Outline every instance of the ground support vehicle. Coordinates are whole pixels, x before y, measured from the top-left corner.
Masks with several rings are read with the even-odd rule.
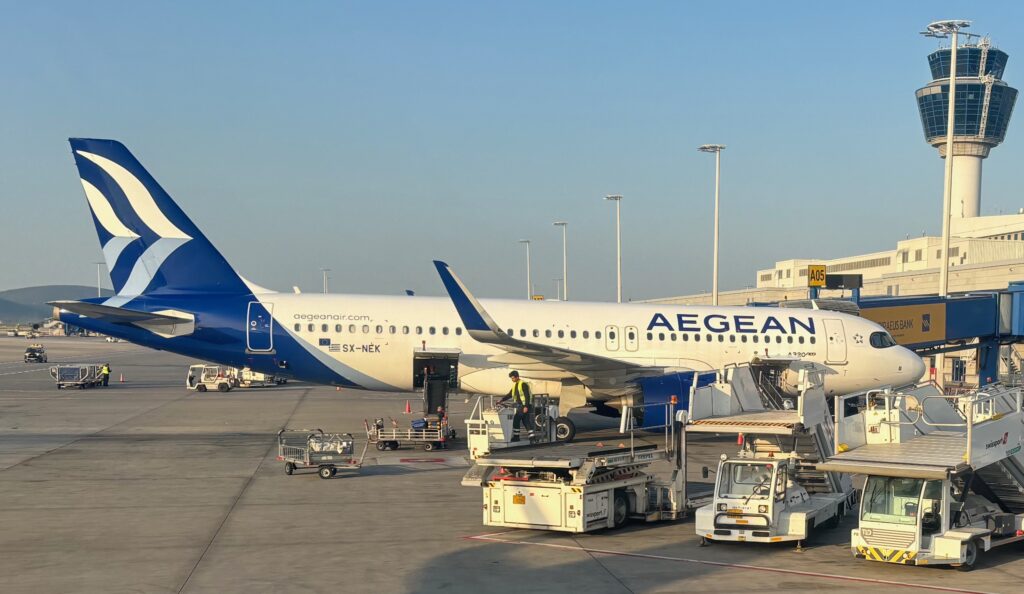
[[[214,365],[196,364],[190,366],[188,372],[186,380],[186,387],[190,390],[194,390],[200,392],[205,392],[211,390],[215,390],[221,392],[227,392],[235,387],[235,382],[230,373],[220,366]]]
[[[24,354],[24,363],[46,363],[48,359],[44,346],[41,344],[31,344],[26,350]]]
[[[566,417],[560,417],[558,403],[545,395],[534,395],[533,429],[521,428],[520,441],[512,441],[515,410],[510,401],[501,402],[493,396],[479,396],[469,416],[465,422],[467,426],[467,446],[472,458],[483,456],[504,448],[562,441],[570,442],[575,434],[575,427],[562,421]]]
[[[50,376],[56,381],[57,389],[72,388],[84,389],[95,387],[101,385],[103,378],[101,372],[102,364],[63,364],[50,367]]]
[[[428,420],[427,427],[420,429],[411,428],[407,429],[401,429],[396,427],[386,428],[382,418],[378,418],[371,424],[364,420],[368,443],[373,443],[378,450],[397,450],[405,443],[421,444],[425,451],[431,451],[441,449],[446,449],[456,436],[456,431],[450,427],[447,421]]]
[[[287,382],[286,378],[256,371],[249,368],[239,368],[234,370],[232,377],[236,379],[237,383],[236,387],[248,388],[255,387],[265,387],[285,384]]]
[[[915,565],[950,564],[963,570],[972,569],[980,554],[1000,546],[1024,540],[1024,430],[1020,389],[994,384],[981,391],[955,396],[936,395],[924,396],[880,391],[870,393],[862,407],[846,408],[841,397],[836,398],[835,435],[837,453],[819,466],[821,470],[866,474],[858,525],[851,533],[851,551],[855,556],[873,561]]]
[[[328,479],[334,477],[338,470],[357,470],[361,469],[369,443],[364,443],[362,451],[358,458],[354,457],[354,439],[351,434],[325,433],[320,429],[281,429],[278,433],[278,451],[277,460],[285,462],[285,472],[289,475],[300,469],[315,468],[321,479]]]
[[[855,506],[856,496],[850,477],[841,473],[817,471],[816,465],[833,453],[832,424],[823,387],[824,370],[805,364],[797,364],[796,383],[797,397],[763,398],[748,365],[728,367],[717,382],[694,390],[691,395],[688,433],[738,434],[742,450],[735,456],[721,455],[713,501],[697,510],[694,527],[703,544],[719,541],[752,542],[772,542],[795,541],[800,546],[816,528],[836,528],[848,510]],[[783,404],[783,410],[770,408],[771,403]]]
[[[673,520],[683,518],[693,509],[705,503],[710,495],[710,485],[688,484],[685,479],[685,411],[674,411],[674,405],[665,418],[675,420],[653,429],[664,429],[663,443],[636,444],[633,430],[629,430],[628,447],[617,435],[607,444],[555,444],[503,449],[478,458],[463,479],[463,486],[483,487],[483,523],[488,526],[551,530],[578,533],[623,526],[630,518],[645,521]],[[642,407],[625,407],[622,427],[629,427],[634,410]],[[653,471],[650,467],[657,462],[671,468],[667,476]]]

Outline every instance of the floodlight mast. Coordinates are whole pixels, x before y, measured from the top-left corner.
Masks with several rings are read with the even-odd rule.
[[[961,29],[969,27],[972,22],[965,20],[946,20],[930,23],[921,34],[928,37],[951,39],[946,143],[942,227],[942,244],[940,266],[939,295],[943,297],[948,295],[948,280],[950,237],[950,225],[953,171],[955,104],[957,64],[958,35]]]
[[[712,305],[717,307],[719,299],[718,279],[719,259],[719,206],[720,184],[720,165],[721,151],[727,147],[721,144],[705,144],[698,147],[699,152],[715,153],[715,189],[714,212],[713,268],[712,291]]]

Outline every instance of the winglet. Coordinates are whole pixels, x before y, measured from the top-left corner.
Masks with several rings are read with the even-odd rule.
[[[439,261],[433,261],[435,266],[448,293],[462,321],[470,335],[479,340],[508,338],[506,334],[502,331],[446,263]]]

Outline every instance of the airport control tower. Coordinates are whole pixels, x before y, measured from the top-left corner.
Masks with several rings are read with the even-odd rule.
[[[982,162],[992,148],[1003,142],[1017,95],[1017,89],[1010,87],[1001,80],[1008,57],[1007,53],[993,47],[988,38],[967,36],[967,42],[957,48],[957,61],[951,213],[952,218],[966,218],[979,216]],[[938,149],[941,157],[946,158],[946,144],[950,58],[951,48],[941,48],[928,56],[933,81],[915,92],[927,142]]]

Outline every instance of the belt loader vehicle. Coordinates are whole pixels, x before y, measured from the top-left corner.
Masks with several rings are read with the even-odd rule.
[[[792,363],[799,395],[791,399],[758,380],[750,365],[734,366],[725,369],[720,381],[694,390],[691,396],[689,433],[739,434],[743,449],[735,456],[722,455],[718,468],[713,500],[695,513],[695,528],[703,546],[715,541],[756,542],[796,541],[800,545],[816,528],[835,528],[856,500],[851,478],[840,473],[817,471],[815,465],[832,453],[831,421],[823,388],[823,370],[807,363]]]
[[[886,392],[870,393],[862,411],[847,415],[841,398],[837,398],[835,424],[836,454],[818,468],[822,470],[866,474],[858,525],[851,533],[851,550],[855,556],[874,561],[915,565],[949,564],[966,571],[974,566],[980,554],[1000,546],[1024,540],[1024,419],[1021,408],[1021,391],[996,384],[978,392],[957,396],[918,396]]]
[[[664,429],[663,443],[636,444],[631,428],[628,445],[617,442],[624,437],[614,435],[608,444],[566,444],[502,449],[478,458],[463,480],[463,485],[483,488],[483,524],[490,526],[550,530],[580,533],[621,526],[631,518],[649,521],[683,518],[694,508],[706,502],[710,489],[687,484],[685,476],[685,411],[675,411],[673,406],[666,417],[670,422],[654,429]],[[649,470],[651,464],[670,462],[671,472],[668,479]],[[625,407],[623,415],[623,427],[632,427],[632,410],[644,407]]]

